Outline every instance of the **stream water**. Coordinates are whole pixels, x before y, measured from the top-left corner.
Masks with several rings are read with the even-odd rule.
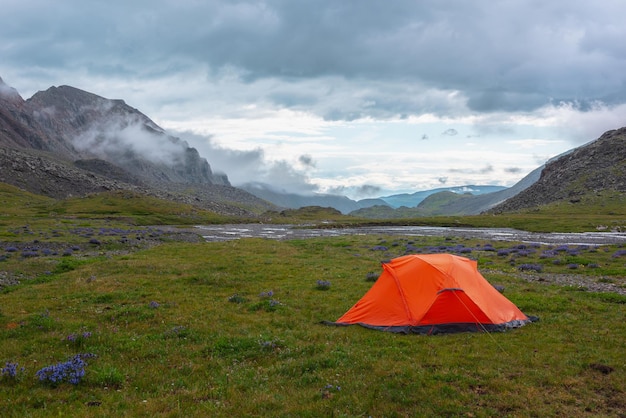
[[[349,228],[305,228],[288,225],[253,224],[233,224],[231,225],[202,225],[196,226],[196,231],[208,241],[221,241],[252,237],[274,239],[298,239],[316,237],[327,237],[351,235],[391,235],[414,236],[449,236],[473,238],[488,240],[512,241],[545,244],[584,245],[626,244],[626,233],[618,232],[553,233],[535,233],[506,228],[471,228],[412,226],[380,226]]]

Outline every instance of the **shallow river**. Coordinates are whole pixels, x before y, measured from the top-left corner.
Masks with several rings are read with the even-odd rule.
[[[251,237],[274,239],[296,239],[316,237],[328,237],[350,235],[391,235],[414,236],[451,236],[473,238],[498,241],[510,241],[546,244],[589,245],[626,244],[626,233],[616,232],[557,233],[534,233],[505,228],[466,228],[415,226],[385,226],[329,229],[304,228],[287,225],[245,224],[234,224],[230,225],[200,225],[195,228],[207,241],[220,241]]]

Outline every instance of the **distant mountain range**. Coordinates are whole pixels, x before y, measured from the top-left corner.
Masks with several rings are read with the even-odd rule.
[[[325,194],[316,194],[302,195],[277,191],[270,185],[259,183],[247,183],[239,187],[258,197],[274,204],[279,207],[289,209],[295,209],[306,206],[310,206],[331,207],[345,214],[352,212],[359,209],[377,205],[386,205],[387,203],[382,198],[376,199],[367,199],[356,201],[344,196]]]
[[[395,209],[404,208],[415,208],[430,196],[445,192],[461,196],[478,196],[503,191],[508,189],[502,186],[480,186],[472,185],[456,187],[440,188],[416,192],[411,194],[406,193],[359,200],[353,200],[344,196],[325,194],[315,194],[303,195],[276,191],[269,185],[258,183],[249,183],[239,187],[258,197],[268,201],[280,207],[293,209],[305,206],[311,206],[332,207],[346,214],[352,213],[361,216],[371,216],[377,209],[369,209],[384,207],[388,213],[393,213]]]
[[[111,100],[68,86],[52,87],[25,100],[0,78],[0,182],[8,183],[34,193],[60,198],[110,190],[131,190],[171,200],[192,204],[223,214],[238,216],[255,216],[267,210],[293,209],[305,206],[333,207],[343,213],[366,217],[383,218],[446,215],[470,215],[485,212],[503,212],[538,206],[558,200],[575,201],[585,194],[605,190],[626,191],[626,127],[607,132],[599,139],[553,159],[530,173],[513,187],[474,185],[443,188],[355,201],[344,196],[320,194],[302,195],[279,192],[270,185],[252,183],[238,187],[231,186],[226,175],[213,173],[208,162],[183,140],[169,135],[146,116],[121,100]]]

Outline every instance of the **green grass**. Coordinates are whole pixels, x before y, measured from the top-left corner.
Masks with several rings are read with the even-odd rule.
[[[0,296],[0,363],[16,362],[26,370],[15,379],[5,378],[0,381],[0,408],[5,416],[38,416],[61,415],[88,416],[480,416],[622,416],[626,410],[626,373],[624,358],[626,296],[583,292],[570,288],[527,282],[517,278],[509,256],[503,257],[492,251],[472,251],[488,279],[506,287],[505,294],[527,314],[538,315],[541,321],[507,333],[446,335],[433,337],[396,335],[356,327],[336,328],[319,324],[324,320],[335,320],[355,303],[373,283],[366,278],[371,271],[380,272],[380,260],[403,254],[407,245],[424,248],[438,246],[474,248],[483,241],[453,239],[362,236],[285,241],[250,239],[218,243],[169,243],[120,255],[105,255],[75,262],[73,257],[48,257],[54,266],[44,281],[26,280]],[[59,363],[78,353],[94,353],[81,383],[52,386],[38,382],[34,373],[44,366]],[[606,251],[585,250],[579,256],[596,263],[619,284],[626,275],[625,258],[611,258],[616,246]],[[37,259],[19,259],[26,277]],[[317,289],[317,279],[331,283],[324,292]],[[549,265],[554,272],[569,273],[564,266]],[[495,243],[494,247],[511,249],[516,243]],[[539,254],[527,256],[524,261],[540,262]],[[372,247],[385,245],[388,251],[372,251]],[[88,338],[67,339],[90,331]]]
[[[626,193],[605,190],[600,192],[587,194],[579,197],[577,202],[561,201],[535,208],[521,210],[517,212],[468,216],[431,216],[417,215],[400,219],[373,219],[347,218],[337,221],[347,225],[362,224],[407,225],[453,226],[500,228],[514,228],[534,232],[579,232],[604,230],[609,231],[613,230],[622,231],[626,230]]]
[[[591,282],[626,287],[626,257],[619,246],[550,248],[495,241],[489,250],[484,241],[451,237],[353,236],[285,241],[250,239],[217,243],[186,243],[147,225],[211,223],[233,221],[195,208],[131,194],[110,193],[60,201],[37,196],[0,184],[0,278],[15,278],[21,284],[0,287],[0,367],[17,362],[17,375],[0,377],[0,415],[10,417],[35,416],[388,416],[624,416],[626,412],[626,365],[624,361],[626,295],[582,291],[579,286],[560,286],[523,280],[519,267],[525,264],[540,266],[543,274],[577,274]],[[339,318],[372,286],[373,276],[380,272],[380,261],[404,254],[407,250],[428,252],[438,249],[475,258],[488,281],[505,286],[505,295],[527,314],[540,316],[541,321],[503,334],[461,334],[430,337],[395,335],[356,327],[335,328],[319,323]],[[528,230],[595,230],[599,224],[611,228],[624,224],[623,196],[606,196],[605,200],[577,206],[557,205],[532,212],[507,215],[396,221],[403,224],[510,226]],[[94,354],[79,385],[39,383],[35,372],[85,352]],[[363,221],[318,208],[272,214],[272,222],[355,224]]]
[[[32,226],[53,228],[68,223],[75,225],[84,220],[92,227],[103,225],[111,226],[146,225],[161,225],[165,224],[186,225],[234,222],[236,219],[220,215],[188,205],[151,197],[128,191],[118,191],[106,192],[80,197],[57,200],[28,193],[6,184],[0,182],[0,203],[3,208],[0,218],[0,226],[19,225],[19,221]]]

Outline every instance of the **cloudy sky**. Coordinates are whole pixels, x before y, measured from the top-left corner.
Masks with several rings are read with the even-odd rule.
[[[269,0],[265,1],[243,0],[2,0],[0,34],[0,76],[25,98],[50,86],[71,85],[111,99],[121,98],[154,120],[160,126],[196,147],[216,171],[226,172],[234,186],[251,180],[269,183],[283,190],[305,192],[339,192],[355,199],[448,186],[487,184],[510,186],[551,157],[592,140],[608,130],[626,126],[626,4],[623,0],[483,0]]]

